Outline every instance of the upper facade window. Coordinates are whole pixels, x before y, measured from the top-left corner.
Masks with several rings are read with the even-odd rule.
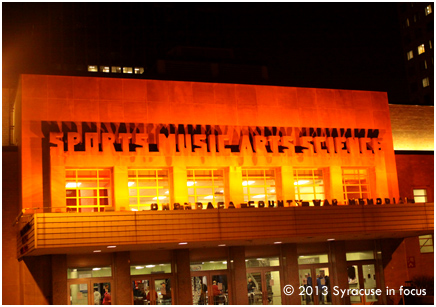
[[[117,66],[112,66],[111,68],[111,72],[114,73],[121,73],[122,69],[121,71],[121,67]]]
[[[422,44],[417,48],[418,50],[418,55],[419,55],[425,52],[425,48],[424,44]]]
[[[253,201],[265,201],[266,203],[269,201],[276,201],[275,171],[272,169],[246,169],[242,170],[243,182],[243,188],[244,202]]]
[[[218,202],[225,202],[224,191],[224,170],[218,170],[192,169],[187,171],[187,186],[188,190],[189,202],[192,204],[197,202],[206,203],[206,204],[210,202],[216,207]]]
[[[424,236],[419,236],[420,252],[423,253],[430,253],[434,252],[433,240],[433,236],[431,235],[422,235]]]
[[[431,4],[427,6],[426,6],[425,10],[425,14],[426,16],[432,13],[432,9]]]
[[[110,67],[108,66],[100,66],[100,72],[106,73],[110,73]]]
[[[413,58],[413,52],[411,49],[408,53],[407,51],[407,59],[410,60]]]
[[[144,72],[144,68],[142,67],[135,67],[134,69],[134,73],[137,74],[143,74]]]
[[[413,189],[413,194],[415,203],[426,203],[427,201],[427,193],[426,189]]]
[[[123,73],[132,74],[133,72],[133,71],[132,67],[123,67]]]
[[[323,171],[319,169],[294,169],[294,179],[295,195],[296,199],[306,201],[311,201],[315,199],[325,199],[324,188],[324,184]]]
[[[162,203],[170,203],[168,170],[156,169],[128,169],[128,176],[129,200],[129,207],[131,211],[136,211],[151,210],[151,204],[158,204],[158,208],[160,208]]]
[[[68,169],[66,172],[66,199],[67,211],[72,212],[103,212],[105,207],[112,206],[111,177],[111,170],[107,169]]]
[[[88,71],[91,72],[98,72],[98,66],[94,65],[88,65]]]
[[[369,178],[367,169],[363,169],[342,168],[342,180],[343,184],[344,200],[346,201],[349,199],[370,198],[370,189]]]
[[[427,77],[423,79],[422,80],[422,84],[424,88],[429,86],[429,78]]]

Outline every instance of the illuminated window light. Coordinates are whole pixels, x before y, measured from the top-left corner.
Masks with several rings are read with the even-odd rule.
[[[101,252],[101,250],[95,250],[92,252],[97,253]]]
[[[69,182],[66,184],[66,188],[75,188],[80,186],[81,184],[79,181],[76,185],[76,182]]]
[[[279,242],[274,242],[274,244],[282,244],[282,242],[278,241]]]
[[[116,246],[107,246],[107,248],[116,248]]]
[[[255,183],[255,181],[243,181],[242,185],[244,186],[251,185]]]
[[[333,238],[329,238],[331,239],[327,239],[327,241],[335,241],[335,239]]]
[[[309,183],[309,181],[307,180],[300,180],[296,182],[293,183],[296,185],[301,185]]]
[[[166,196],[160,196],[158,197],[154,197],[153,200],[157,200],[157,199],[161,200],[166,199]]]
[[[156,266],[154,265],[146,265],[146,268],[153,268]]]
[[[224,261],[221,263],[226,264],[227,264],[227,261]]]
[[[121,67],[117,66],[112,66],[111,68],[111,72],[114,73],[121,73]]]
[[[144,68],[142,67],[135,67],[134,69],[134,73],[137,74],[143,74],[144,70]]]
[[[250,260],[245,260],[245,262],[248,262]]]
[[[177,244],[181,245],[187,245],[189,243],[185,242],[181,242]]]
[[[409,50],[411,51],[407,52],[407,59],[409,60],[413,59],[413,50]]]
[[[221,244],[217,246],[222,247],[226,246],[226,244],[225,244]]]
[[[425,9],[425,14],[426,16],[432,13],[432,10],[431,5],[428,5]]]
[[[104,73],[110,73],[110,67],[108,66],[100,66],[100,71]]]
[[[256,196],[252,196],[252,198],[265,198],[265,195],[254,195]]]
[[[132,67],[123,67],[123,73],[128,74],[132,74],[133,72]]]
[[[166,191],[165,194],[169,194],[169,191]]]
[[[128,186],[130,187],[134,185],[136,183],[134,182],[128,182]]]
[[[269,192],[274,193],[275,193],[275,189],[273,189]]]
[[[207,195],[209,196],[205,196],[204,199],[213,199],[213,196],[211,195]]]
[[[258,258],[255,260],[261,261],[265,259],[262,258]]]
[[[134,268],[136,269],[140,270],[138,269],[143,269],[145,267],[141,266],[138,266]]]
[[[137,211],[139,210],[135,208],[131,208],[131,211]]]
[[[194,186],[192,185],[196,184],[196,182],[190,181],[188,181],[187,184],[187,186]]]
[[[420,44],[422,45],[418,46],[417,51],[418,49],[418,55],[425,53],[425,48],[424,44]]]
[[[101,270],[101,268],[94,268],[91,270],[96,271]]]
[[[98,66],[94,65],[88,65],[88,72],[98,72]]]

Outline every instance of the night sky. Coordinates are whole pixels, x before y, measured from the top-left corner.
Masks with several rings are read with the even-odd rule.
[[[148,63],[155,63],[157,59],[163,59],[169,50],[178,45],[229,48],[234,50],[235,62],[267,65],[269,76],[268,84],[308,87],[387,91],[390,103],[408,104],[407,86],[396,3],[360,3],[354,4],[302,3],[219,3],[209,4],[187,3],[75,4],[3,3],[3,84],[13,83],[19,73],[40,72],[54,60],[74,57],[72,49],[86,47],[91,51],[109,57],[122,47],[122,53],[126,58],[126,62],[142,58]]]

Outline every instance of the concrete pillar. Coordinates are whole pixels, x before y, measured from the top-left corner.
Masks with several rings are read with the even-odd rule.
[[[295,200],[295,192],[294,181],[293,170],[292,166],[283,166],[277,170],[277,186],[280,187],[281,185],[281,189],[276,189],[277,197],[278,200],[283,200],[285,207],[289,206],[286,200]],[[295,207],[295,201],[290,205]]]
[[[65,305],[69,303],[68,301],[67,274],[67,258],[65,254],[51,254],[52,276],[52,305]]]
[[[332,287],[337,285],[339,289],[343,289],[345,290],[349,288],[348,282],[347,263],[346,258],[345,241],[335,241],[330,243],[332,260],[331,262],[333,271],[333,280]],[[350,305],[350,296],[344,296],[344,297],[332,295],[332,304],[339,305]]]
[[[301,298],[299,295],[299,270],[298,263],[297,244],[283,244],[282,247],[282,258],[286,258],[281,260],[284,276],[284,285],[282,285],[282,289],[286,285],[290,285],[294,288],[294,292],[291,296],[286,296],[284,304],[291,305],[299,305],[301,302]]]
[[[245,251],[245,249],[242,245],[241,247],[230,247],[229,251],[230,253],[230,272],[232,279],[232,305],[248,305],[247,279],[246,276]]]
[[[175,301],[174,303],[178,305],[193,305],[191,284],[190,271],[190,255],[188,249],[181,249],[179,250],[175,250],[176,270],[177,288],[176,297],[174,297]]]
[[[225,187],[227,191],[228,199],[228,201],[232,201],[234,203],[235,207],[239,208],[240,204],[244,202],[243,194],[242,175],[242,168],[240,167],[229,167],[227,175],[228,181],[227,179],[227,183]]]
[[[130,282],[130,252],[118,252],[114,254],[114,270],[113,274],[114,276],[115,304],[120,305],[128,305],[132,304],[131,292],[132,290]]]
[[[332,198],[333,199],[337,199],[339,205],[343,205],[344,204],[343,195],[342,172],[342,170],[341,166],[336,166],[336,165],[330,167],[330,194]]]
[[[186,202],[188,202],[189,197],[188,199],[187,178],[187,172],[186,168],[178,167],[174,166],[172,174],[173,184],[173,193],[171,193],[172,197],[171,202],[172,204],[177,203],[181,204],[182,205]]]

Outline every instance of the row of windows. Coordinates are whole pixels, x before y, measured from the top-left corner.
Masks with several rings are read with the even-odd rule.
[[[133,67],[135,68],[130,67],[110,66],[102,66],[98,67],[97,65],[88,65],[88,72],[95,72],[112,73],[137,74],[143,74],[144,72],[144,68],[142,67]]]
[[[107,169],[75,169],[66,171],[66,204],[70,211],[76,211],[80,207],[80,212],[102,212],[106,206],[112,206],[112,184],[111,171]],[[156,203],[159,207],[163,204],[170,203],[170,178],[168,169],[128,169],[129,209],[133,211],[151,210],[151,205]],[[188,195],[188,201],[192,204],[199,202],[206,204],[210,202],[216,207],[219,202],[232,201],[226,198],[226,192],[224,174],[224,169],[188,169],[186,186]],[[244,202],[255,201],[253,202],[264,201],[267,205],[269,201],[277,201],[276,182],[276,171],[272,169],[243,169],[242,174],[242,186]],[[322,200],[326,198],[325,189],[325,172],[321,169],[293,169],[295,199],[303,201]],[[368,169],[355,169],[343,168],[342,173],[342,180],[344,201],[348,199],[371,198]]]
[[[431,4],[427,6],[426,6],[424,10],[425,16],[427,16],[431,14],[432,12],[432,8]],[[410,22],[408,17],[406,20],[406,27],[409,27],[410,26]],[[416,23],[417,21],[417,17],[416,13],[413,17],[414,22]]]
[[[417,47],[417,54],[420,55],[424,53],[425,53],[425,46],[426,45],[422,44]],[[409,60],[413,59],[414,55],[414,54],[413,50],[411,50],[407,52],[407,59]],[[432,49],[432,43],[430,39],[429,42],[429,48]]]

